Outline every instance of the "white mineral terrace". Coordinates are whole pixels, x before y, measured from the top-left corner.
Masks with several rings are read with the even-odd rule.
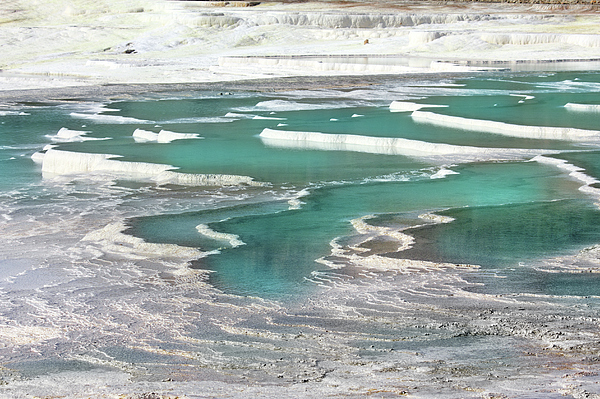
[[[527,5],[469,3],[434,7],[396,2],[331,3],[327,2],[290,3],[261,3],[246,7],[234,7],[251,3],[230,3],[152,0],[78,0],[60,1],[14,0],[0,3],[0,43],[2,50],[0,65],[0,90],[124,83],[172,83],[207,82],[303,75],[391,74],[455,71],[532,65],[575,61],[600,60],[600,18],[594,5]]]

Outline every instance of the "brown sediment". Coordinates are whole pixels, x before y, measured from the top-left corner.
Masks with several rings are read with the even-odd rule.
[[[183,96],[187,93],[192,93],[198,91],[208,91],[221,92],[225,95],[235,92],[272,92],[302,89],[339,89],[381,85],[392,80],[396,81],[405,80],[432,79],[431,74],[412,74],[403,76],[393,75],[363,75],[336,77],[318,76],[283,77],[267,79],[257,79],[198,83],[138,84],[123,84],[91,85],[36,89],[0,91],[3,103],[33,103],[38,104],[63,102],[70,103],[116,99],[139,98],[145,96],[174,93]],[[467,76],[463,73],[436,74],[435,79],[442,79],[452,77]]]
[[[400,252],[396,251],[386,253],[381,255],[388,257],[398,259],[404,259],[419,260],[431,262],[454,262],[454,260],[449,260],[446,254],[437,253],[435,245],[432,245],[434,238],[432,233],[433,229],[439,228],[440,225],[436,224],[431,224],[408,229],[404,232],[414,238],[414,243],[411,248]]]

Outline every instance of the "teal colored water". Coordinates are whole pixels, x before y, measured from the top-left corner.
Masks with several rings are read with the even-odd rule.
[[[575,152],[565,153],[554,156],[557,158],[568,161],[568,162],[577,166],[585,170],[586,174],[596,179],[600,179],[600,152],[590,149],[589,151]]]
[[[441,225],[438,229],[442,238],[435,240],[428,236],[426,252],[439,253],[434,261],[476,264],[491,267],[515,266],[525,259],[557,253],[583,245],[593,245],[599,237],[598,211],[585,208],[577,218],[570,209],[555,208],[573,218],[559,223],[541,209],[535,208],[536,213],[531,213],[527,206],[509,204],[543,204],[555,198],[570,197],[566,189],[561,186],[556,172],[533,164],[507,164],[500,168],[496,165],[488,165],[458,168],[460,175],[453,175],[441,181],[419,178],[413,181],[377,183],[320,188],[303,201],[307,202],[300,210],[253,217],[231,218],[224,222],[211,224],[215,230],[236,234],[249,245],[225,251],[220,256],[207,259],[208,268],[223,271],[212,276],[221,285],[238,287],[243,292],[251,292],[260,284],[267,291],[273,290],[273,283],[284,292],[292,292],[316,266],[314,260],[329,253],[328,243],[336,237],[354,234],[349,220],[369,214],[387,214],[391,212],[408,212],[453,208],[457,214],[457,222]],[[513,208],[519,209],[534,220],[540,219],[546,223],[532,223],[530,229],[522,229],[522,224],[530,225],[522,219],[523,213],[514,213]],[[578,226],[583,237],[569,235],[573,226]],[[459,212],[481,214],[480,219],[464,215]],[[552,234],[543,234],[538,230],[546,226]],[[484,226],[480,226],[483,218],[489,218]],[[420,256],[416,259],[432,260],[427,256]],[[455,217],[452,211],[440,213]],[[468,240],[473,234],[478,239]],[[584,219],[586,224],[576,224]],[[407,256],[411,256],[411,251],[406,251]]]
[[[520,264],[530,264],[538,259],[548,258],[564,254],[565,249],[590,246],[598,242],[600,231],[597,227],[600,223],[598,210],[585,201],[577,200],[559,200],[548,202],[536,201],[490,206],[470,207],[446,211],[439,213],[456,219],[453,223],[431,226],[415,232],[416,236],[425,238],[431,245],[424,251],[429,260],[481,265],[488,268],[514,267]],[[411,256],[411,250],[407,250],[404,256]]]
[[[376,215],[366,223],[400,229],[419,222],[415,214],[432,212],[453,217],[454,222],[413,230],[418,243],[413,250],[391,256],[480,265],[487,269],[526,267],[549,257],[567,255],[600,242],[600,215],[593,195],[578,190],[585,183],[568,177],[566,172],[553,165],[531,161],[535,153],[501,161],[482,154],[478,162],[454,163],[451,155],[441,159],[392,155],[370,145],[357,149],[319,147],[307,148],[301,143],[283,141],[276,146],[258,137],[264,129],[407,139],[461,146],[553,150],[552,156],[581,167],[590,178],[600,178],[598,152],[583,143],[526,139],[413,122],[409,112],[390,112],[389,105],[394,99],[448,107],[424,109],[441,114],[535,126],[565,126],[583,129],[600,128],[600,112],[574,112],[563,107],[568,103],[597,104],[600,75],[595,73],[518,74],[480,76],[453,80],[451,85],[390,85],[370,88],[364,92],[299,91],[273,94],[233,93],[195,93],[191,97],[112,102],[107,104],[27,105],[1,117],[0,134],[1,189],[6,193],[25,186],[43,190],[41,167],[29,157],[49,143],[63,151],[119,155],[118,161],[172,165],[181,173],[250,176],[264,187],[210,188],[219,198],[228,198],[227,205],[214,205],[209,201],[185,207],[178,205],[177,195],[201,189],[168,186],[161,209],[131,209],[127,233],[153,243],[175,244],[212,253],[194,263],[193,267],[211,270],[210,281],[225,292],[277,298],[306,292],[315,286],[306,279],[315,271],[328,269],[316,260],[331,254],[331,241],[358,236],[350,221],[369,215]],[[135,142],[134,129],[198,134],[199,138],[160,143],[155,141]],[[155,186],[151,177],[128,176],[123,170],[113,178],[121,188],[136,191]],[[103,140],[59,140],[51,138],[63,127],[88,132],[80,137]],[[561,286],[580,287],[579,279],[561,275]],[[199,232],[198,225],[207,225],[213,235]],[[587,289],[572,289],[583,296]],[[243,244],[232,245],[232,236]],[[137,186],[125,181],[137,179]],[[174,190],[170,200],[168,190]]]
[[[0,188],[8,191],[21,184],[39,181],[39,171],[32,164],[30,155],[44,146],[48,141],[44,135],[55,131],[55,126],[63,124],[69,118],[54,110],[40,109],[36,112],[24,111],[14,111],[4,114],[0,112],[0,166],[1,170],[0,179]]]

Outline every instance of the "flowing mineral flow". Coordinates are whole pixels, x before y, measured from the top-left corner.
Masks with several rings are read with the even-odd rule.
[[[515,5],[508,13],[501,6],[473,4],[463,7],[359,3],[342,10],[327,3],[263,4],[247,7],[199,2],[126,1],[31,3],[25,0],[0,4],[0,40],[3,50],[0,95],[0,397],[140,398],[257,397],[579,398],[600,396],[598,369],[600,333],[600,125],[598,20],[594,12],[576,15],[556,7]],[[131,83],[174,83],[147,86]]]

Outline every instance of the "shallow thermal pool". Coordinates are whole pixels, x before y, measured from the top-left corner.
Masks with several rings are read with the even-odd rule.
[[[599,179],[600,129],[600,75],[596,72],[504,72],[443,79],[389,80],[361,88],[251,92],[186,92],[117,101],[8,104],[0,109],[0,249],[0,287],[3,340],[1,393],[45,395],[155,391],[190,395],[201,387],[209,392],[232,392],[252,380],[257,394],[277,396],[275,387],[287,386],[300,393],[302,383],[322,393],[383,391],[454,397],[498,391],[522,398],[544,389],[556,397],[597,386],[594,368],[598,328],[598,245],[600,241]],[[58,376],[71,384],[56,383]]]

